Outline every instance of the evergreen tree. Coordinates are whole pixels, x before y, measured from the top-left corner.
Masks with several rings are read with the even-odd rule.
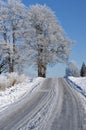
[[[83,62],[80,73],[81,77],[85,77],[86,75],[86,66],[84,62]]]

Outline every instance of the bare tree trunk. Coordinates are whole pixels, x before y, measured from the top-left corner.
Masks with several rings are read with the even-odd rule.
[[[38,63],[38,77],[44,77],[45,79],[46,75],[46,69],[47,71],[46,65],[41,64],[43,63]]]
[[[13,54],[12,54],[12,61],[11,61],[11,72],[14,72],[14,62],[16,61],[14,60],[15,57],[14,57],[15,56],[15,43],[13,42]],[[14,40],[13,40],[14,41]]]
[[[8,67],[8,71],[9,73],[13,72],[12,69],[12,60],[10,50],[10,49],[9,47],[7,52],[8,56],[7,59]]]
[[[46,63],[43,62],[43,45],[39,45],[38,43],[38,62],[37,60],[38,68],[38,77],[44,77],[45,79],[46,75],[46,67],[47,67]]]
[[[7,44],[7,31],[6,26],[3,26],[4,30],[3,35],[4,40]]]
[[[44,77],[45,79],[46,76],[47,64],[43,62],[43,58],[42,55],[40,59],[40,54],[38,57],[38,77]]]
[[[9,68],[8,67],[8,72],[11,72],[11,68],[10,70],[11,66],[11,60],[10,49],[8,47],[6,50],[7,55],[8,53],[8,57],[6,57],[6,59],[7,63],[4,64],[8,64]],[[7,35],[7,31],[6,26],[3,26],[4,30],[3,36],[5,43],[6,41],[6,46],[7,46],[7,42],[8,40]]]
[[[42,39],[41,38],[43,38],[41,34],[42,34],[42,31],[39,25],[36,27],[36,29],[38,36],[37,37],[40,37],[40,39],[38,38],[37,43],[38,41],[38,62],[37,60],[38,64],[37,62],[38,66],[38,77],[44,77],[45,79],[46,75],[47,65],[43,59],[44,59],[44,47],[42,43],[41,42]]]
[[[12,33],[13,43],[13,52],[11,62],[10,71],[13,72],[14,72],[14,68],[15,56],[15,32],[14,31],[16,30],[12,22],[13,35]]]
[[[13,72],[14,70],[13,71],[13,67],[12,63],[9,63],[9,73]]]
[[[14,72],[14,61],[15,49],[15,40],[14,33],[12,34],[13,40],[13,44],[12,42],[13,46],[13,53],[11,57],[10,50],[9,51],[9,59],[8,57],[9,65],[9,73]]]

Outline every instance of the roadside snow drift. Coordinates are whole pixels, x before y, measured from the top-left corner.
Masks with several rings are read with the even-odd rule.
[[[12,103],[13,103],[17,100],[18,100],[24,96],[25,94],[33,92],[33,90],[39,86],[39,85],[43,80],[43,78],[32,78],[34,79],[30,78],[27,78],[26,80],[21,83],[16,84],[13,86],[9,88],[4,88],[7,90],[3,91],[0,91],[0,111],[1,111],[7,108],[9,104],[10,105]],[[3,79],[3,81],[2,80],[3,84],[4,84],[8,83],[7,82],[7,79],[4,79],[3,78],[5,76],[2,76],[2,77],[0,80]],[[5,80],[6,80],[6,82],[4,82]]]
[[[69,77],[66,79],[68,83],[78,91],[84,95],[86,98],[86,77],[70,77],[72,76]]]
[[[73,81],[73,82],[79,86],[86,92],[86,77],[75,77],[77,78],[73,77],[69,77],[69,79]]]

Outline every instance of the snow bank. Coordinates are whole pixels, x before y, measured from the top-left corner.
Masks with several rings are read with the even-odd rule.
[[[69,79],[73,81],[75,84],[79,86],[86,92],[86,77],[75,77],[77,78],[73,77],[69,77]]]
[[[16,85],[11,87],[12,88],[8,88],[4,91],[0,91],[0,111],[1,111],[7,108],[8,106],[9,105],[13,103],[21,98],[26,94],[28,93],[32,93],[35,88],[37,88],[40,83],[42,83],[43,79],[44,78],[33,78],[35,79],[28,78],[27,80],[21,83],[17,84]],[[3,80],[3,77],[2,78]]]
[[[86,113],[86,77],[69,77],[67,78],[66,79],[66,80],[71,86],[72,87],[78,91],[78,93],[77,93],[80,98],[81,99],[79,103],[81,104],[81,109],[80,110],[81,112],[79,113],[82,113],[82,110],[84,114],[80,116],[82,116],[82,122],[85,122],[83,123],[83,129],[86,128],[86,125],[85,126],[84,124],[86,124],[86,116],[85,117]]]
[[[66,79],[69,84],[81,93],[86,97],[86,77],[70,77],[72,76],[69,77]]]

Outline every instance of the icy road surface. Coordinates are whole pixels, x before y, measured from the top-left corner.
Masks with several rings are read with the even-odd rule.
[[[35,92],[30,95],[29,94],[29,93],[23,97],[23,99],[18,101],[11,105],[5,110],[1,112],[0,113],[0,130],[86,130],[86,114],[83,107],[84,107],[79,96],[78,97],[78,92],[69,86],[64,79],[45,79],[43,83],[39,88],[40,89],[35,90]]]

